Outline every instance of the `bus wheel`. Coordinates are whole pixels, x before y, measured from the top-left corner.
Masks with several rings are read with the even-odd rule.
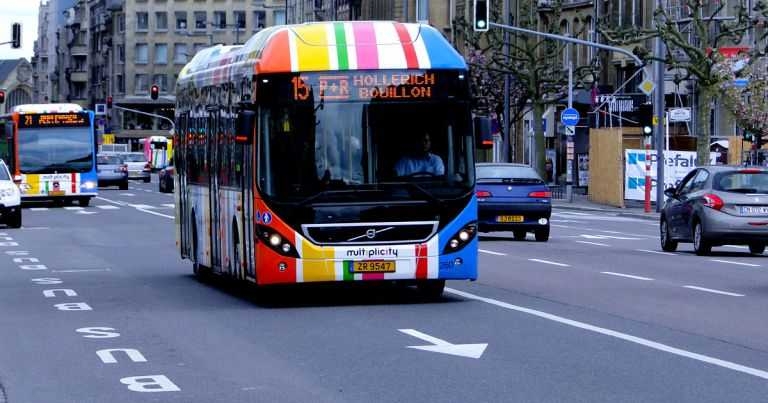
[[[193,215],[192,245],[193,251],[192,253],[193,271],[194,274],[199,281],[207,281],[210,277],[210,270],[205,267],[198,262],[198,241],[196,224],[194,224],[194,217]]]
[[[12,228],[20,228],[22,225],[22,212],[20,207],[19,210],[13,215],[10,218],[7,222],[8,226]]]
[[[431,300],[435,300],[441,298],[445,287],[445,280],[425,280],[427,281],[422,281],[417,284],[417,288],[420,294],[424,297]]]
[[[90,197],[83,197],[79,199],[79,205],[83,207],[85,207],[89,206],[90,201]]]

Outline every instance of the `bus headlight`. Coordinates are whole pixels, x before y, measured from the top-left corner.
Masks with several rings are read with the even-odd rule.
[[[472,241],[475,237],[477,233],[477,224],[474,222],[468,224],[463,227],[456,233],[451,237],[444,249],[442,253],[451,253],[456,252],[460,250]]]
[[[87,181],[80,186],[85,189],[91,190],[96,188],[96,184],[92,181]]]
[[[293,244],[272,228],[267,226],[259,225],[258,230],[259,237],[266,246],[281,255],[295,258],[299,258],[298,253]]]

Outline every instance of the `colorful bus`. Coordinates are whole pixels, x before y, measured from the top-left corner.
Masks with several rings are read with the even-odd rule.
[[[91,198],[97,195],[98,185],[96,166],[96,153],[97,141],[94,132],[94,114],[75,104],[26,104],[15,106],[10,114],[0,117],[0,121],[3,122],[6,145],[0,147],[0,152],[10,153],[11,159],[9,166],[15,181],[19,183],[23,201],[40,200],[51,200],[60,202],[77,200],[81,206],[88,206]]]
[[[173,155],[173,141],[163,136],[151,136],[139,140],[143,152],[152,169],[157,170],[162,169],[169,165]]]
[[[474,149],[466,62],[437,30],[427,25],[377,21],[373,22],[329,22],[273,27],[262,30],[241,46],[217,46],[201,50],[179,74],[177,89],[175,151],[177,236],[181,257],[191,259],[196,275],[222,274],[261,285],[310,282],[393,281],[415,284],[425,295],[441,296],[447,279],[475,280],[477,276],[477,203],[474,192]],[[398,167],[422,167],[410,173]]]

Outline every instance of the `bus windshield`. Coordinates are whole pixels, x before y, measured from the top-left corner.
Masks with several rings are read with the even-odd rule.
[[[395,103],[376,105],[358,102],[320,104],[313,107],[291,105],[262,108],[261,162],[259,181],[261,189],[266,195],[283,200],[306,198],[321,192],[331,194],[335,191],[348,191],[372,189],[395,195],[399,189],[417,186],[435,197],[457,197],[473,185],[470,130],[462,109],[467,107],[462,103],[441,102],[411,104]],[[359,193],[354,197],[365,197]]]
[[[93,137],[89,127],[55,127],[53,128],[25,128],[19,130],[18,151],[21,172],[27,174],[67,172],[75,172],[80,173],[92,170],[93,164]]]

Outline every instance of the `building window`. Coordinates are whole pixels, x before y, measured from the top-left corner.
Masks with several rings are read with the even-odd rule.
[[[159,31],[167,31],[168,27],[167,12],[162,11],[164,12],[156,12],[156,30]]]
[[[429,21],[429,4],[428,0],[416,0],[416,21]]]
[[[234,15],[235,27],[240,30],[245,30],[246,26],[246,15],[245,11],[234,11]]]
[[[196,11],[195,13],[194,11],[195,23],[195,29],[198,30],[206,30],[207,17],[207,13],[204,11]]]
[[[276,10],[274,11],[273,12],[273,16],[274,24],[277,25],[282,25],[286,24],[286,15],[284,10]]]
[[[224,11],[214,11],[213,20],[213,22],[215,29],[226,29],[227,24],[226,21],[226,12]]]
[[[155,44],[155,54],[154,63],[157,64],[167,64],[167,44],[161,43],[157,43],[159,44]]]
[[[123,14],[119,14],[118,19],[118,29],[119,33],[124,33],[125,31],[125,15]]]
[[[187,29],[187,12],[183,11],[176,11],[175,14],[175,19],[176,23],[175,24],[176,30],[181,31],[186,31]]]
[[[256,31],[263,29],[266,25],[266,12],[264,11],[254,11],[253,14],[253,20],[252,22],[253,30]]]
[[[135,94],[146,93],[148,92],[148,78],[147,74],[136,74],[135,77],[135,87],[134,92]]]
[[[135,64],[148,64],[148,45],[145,43],[137,43],[135,49]]]
[[[136,30],[139,31],[147,31],[149,26],[148,19],[148,13],[146,12],[137,12],[136,15]]]
[[[121,44],[119,45],[117,45],[117,53],[118,63],[122,64],[123,63],[125,62],[125,46]]]
[[[154,74],[153,77],[153,84],[158,86],[160,90],[160,92],[165,93],[169,92],[168,91],[168,82],[167,75],[165,74]]]
[[[174,46],[174,64],[183,64],[187,63],[188,59],[188,53],[187,44],[183,43],[176,43]]]
[[[116,78],[117,88],[117,92],[120,93],[125,93],[125,83],[124,76],[122,75],[117,75]]]

